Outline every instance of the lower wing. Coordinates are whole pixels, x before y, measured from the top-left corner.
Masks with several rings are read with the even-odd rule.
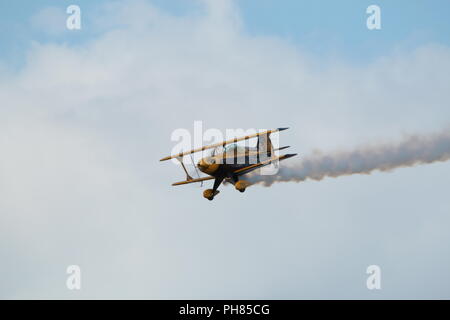
[[[288,154],[280,156],[274,157],[273,157],[264,161],[241,168],[233,172],[239,176],[250,172],[254,170],[270,164],[274,161],[278,160],[279,161],[284,160],[297,155],[298,154]],[[175,186],[187,184],[199,182],[216,179],[212,176],[208,176],[206,177],[195,179],[190,179],[183,181],[173,183],[172,186]]]
[[[215,179],[213,176],[210,176],[206,177],[194,179],[190,179],[185,181],[176,182],[172,184],[172,186],[176,186],[181,185],[193,183],[205,181]]]
[[[279,161],[287,159],[297,155],[298,154],[288,154],[284,155],[271,158],[261,162],[244,167],[233,172],[239,176],[250,172],[254,170],[270,164],[274,161],[278,160]]]

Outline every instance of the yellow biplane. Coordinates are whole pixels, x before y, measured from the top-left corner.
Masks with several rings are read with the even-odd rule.
[[[203,196],[208,200],[212,200],[219,192],[218,188],[224,180],[233,184],[238,191],[244,192],[250,184],[248,181],[239,179],[241,176],[257,169],[297,155],[298,154],[287,154],[279,156],[275,156],[274,152],[288,148],[289,146],[274,149],[270,138],[270,134],[288,129],[289,128],[278,128],[221,142],[188,151],[178,153],[178,154],[160,159],[161,162],[175,158],[179,160],[187,176],[186,180],[171,184],[175,186],[205,181],[210,180],[214,180],[213,189],[207,189],[203,192]],[[197,168],[208,176],[194,179],[189,174],[183,162],[183,157],[197,152],[201,152],[209,149],[213,149],[211,155],[202,158],[197,164],[195,168],[198,174]],[[238,146],[237,142],[253,138],[259,138],[256,147],[250,147]]]

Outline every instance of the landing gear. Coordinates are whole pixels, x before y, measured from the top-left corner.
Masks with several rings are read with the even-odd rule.
[[[244,193],[246,189],[250,184],[249,182],[244,180],[240,180],[235,183],[235,186],[236,190],[240,191],[242,193],[243,191]]]
[[[207,199],[210,200],[210,201],[214,199],[214,195],[215,197],[219,192],[220,191],[215,191],[212,189],[207,189],[203,192],[203,196]]]
[[[218,176],[220,177],[216,177],[214,182],[213,189],[207,189],[203,192],[203,196],[210,201],[214,199],[214,198],[219,192],[217,189],[220,185],[222,182],[224,178],[224,176]]]

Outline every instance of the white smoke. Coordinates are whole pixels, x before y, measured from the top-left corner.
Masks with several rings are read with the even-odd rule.
[[[280,169],[276,175],[261,175],[255,174],[251,175],[249,180],[253,183],[260,183],[266,186],[269,186],[276,182],[299,182],[310,179],[319,181],[326,177],[336,177],[354,174],[369,174],[375,170],[384,171],[389,171],[398,168],[449,160],[450,158],[450,130],[446,130],[439,133],[424,135],[411,135],[396,143],[388,144],[381,144],[361,146],[353,150],[341,151],[330,153],[325,153],[317,151],[310,155],[297,160],[288,160],[280,165]]]

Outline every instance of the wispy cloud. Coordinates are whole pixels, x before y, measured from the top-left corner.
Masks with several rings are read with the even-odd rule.
[[[403,132],[425,134],[445,127],[450,119],[448,80],[450,72],[450,51],[448,47],[431,44],[408,52],[390,53],[365,66],[343,63],[322,63],[280,38],[249,35],[234,3],[227,1],[203,1],[199,10],[180,16],[173,16],[143,1],[125,1],[101,9],[105,32],[85,43],[37,44],[29,51],[26,65],[16,73],[0,76],[0,189],[1,297],[75,297],[64,288],[64,272],[68,264],[80,264],[88,282],[78,297],[215,298],[361,297],[365,294],[353,283],[334,283],[344,279],[354,282],[354,261],[363,265],[371,256],[363,252],[365,245],[375,247],[378,258],[391,261],[394,269],[403,252],[391,255],[393,234],[388,228],[374,245],[368,234],[376,236],[368,220],[356,220],[351,210],[304,198],[301,208],[287,199],[298,198],[298,189],[254,188],[243,195],[229,188],[212,204],[204,200],[198,188],[172,189],[169,184],[183,175],[169,165],[163,166],[157,161],[171,150],[170,132],[177,128],[190,128],[195,120],[203,120],[206,127],[231,128],[289,126],[293,129],[283,137],[302,155],[314,149],[332,150],[338,148],[349,150],[368,141],[389,140]],[[441,217],[427,212],[427,238],[441,253],[448,249],[448,234],[435,227],[449,222],[448,217]],[[421,231],[422,218],[418,217],[403,238],[413,257],[430,254],[416,237]],[[402,228],[406,215],[419,206],[416,201],[409,211],[397,212],[399,219],[392,228]],[[341,190],[355,192],[355,186],[343,184],[326,194],[328,199]],[[398,290],[391,294],[399,296],[421,296],[421,289],[414,291]],[[392,215],[377,215],[380,225],[392,225]],[[324,197],[320,190],[302,190],[313,199]],[[429,289],[437,296],[449,296],[448,286],[441,290]],[[350,251],[356,257],[351,261],[339,258],[339,253],[348,256]],[[450,262],[440,255],[441,265],[450,266]],[[340,284],[335,291],[329,288],[329,283]],[[60,27],[50,23],[49,30],[57,31]],[[418,264],[433,260],[419,258]],[[242,210],[229,210],[234,204]]]

